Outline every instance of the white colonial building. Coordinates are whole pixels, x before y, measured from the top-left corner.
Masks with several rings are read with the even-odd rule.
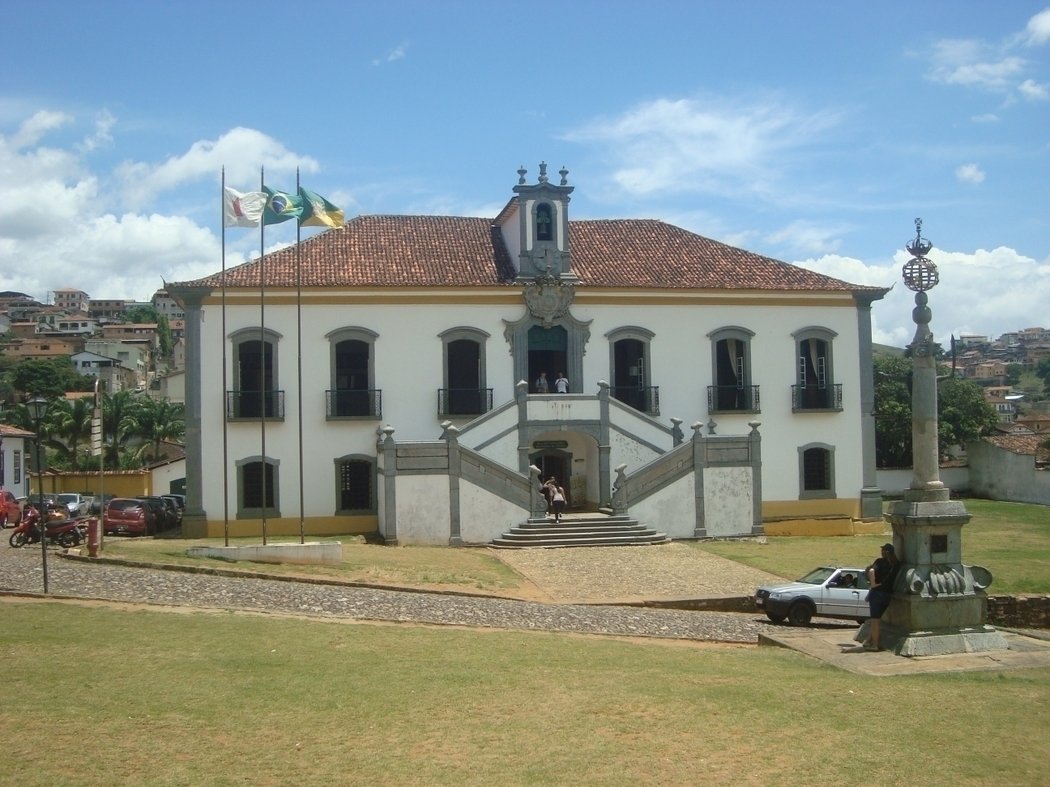
[[[187,535],[279,533],[377,533],[389,542],[485,543],[542,512],[535,469],[563,482],[574,509],[625,514],[675,538],[779,532],[849,532],[856,522],[882,518],[875,476],[870,307],[887,290],[853,285],[708,239],[656,220],[570,220],[567,171],[554,184],[542,164],[537,183],[527,184],[523,169],[509,203],[497,217],[361,216],[294,246],[201,280],[167,285],[186,310]],[[555,394],[554,379],[565,374],[569,393]],[[550,382],[549,394],[534,386],[542,371]]]

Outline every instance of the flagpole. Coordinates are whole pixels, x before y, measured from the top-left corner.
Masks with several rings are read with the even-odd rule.
[[[222,353],[222,404],[221,408],[222,418],[222,461],[224,545],[229,547],[229,514],[228,499],[229,493],[228,470],[228,417],[226,401],[228,386],[228,378],[227,365],[228,361],[227,338],[226,263],[226,224],[224,208],[225,204],[225,170],[222,166],[220,201],[221,210],[220,223],[222,228],[221,239],[221,255],[222,259],[221,278],[221,331]]]
[[[266,354],[265,329],[265,248],[264,244],[265,226],[265,209],[260,225],[260,356],[259,382],[261,403],[260,422],[261,452],[262,457],[261,466],[261,520],[262,544],[267,546],[267,482],[266,429],[266,412],[267,392],[265,388]],[[260,166],[260,191],[265,191],[264,168]]]
[[[304,475],[303,420],[303,374],[302,343],[302,295],[301,272],[301,229],[302,217],[301,213],[296,219],[296,292],[297,324],[298,390],[297,394],[298,414],[299,490],[299,524],[300,544],[305,543],[304,501]],[[296,193],[301,196],[300,191],[300,172],[297,166],[296,177]]]

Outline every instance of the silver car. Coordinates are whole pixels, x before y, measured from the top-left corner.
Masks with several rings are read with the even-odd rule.
[[[865,569],[855,567],[842,567],[820,566],[795,582],[780,585],[758,587],[754,597],[756,607],[763,611],[770,620],[778,624],[787,619],[790,624],[800,626],[807,625],[814,616],[856,620],[861,621],[868,619],[868,604],[865,598],[869,587]]]

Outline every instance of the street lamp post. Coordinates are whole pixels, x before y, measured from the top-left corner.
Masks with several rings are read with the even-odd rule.
[[[47,514],[44,504],[43,487],[43,472],[41,446],[41,424],[49,402],[39,395],[27,402],[27,408],[33,421],[36,435],[36,462],[38,485],[38,510],[39,514],[38,525],[40,532],[43,580],[43,593],[48,595],[47,538],[46,530]]]

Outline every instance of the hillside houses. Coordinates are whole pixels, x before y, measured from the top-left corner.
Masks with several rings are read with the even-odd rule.
[[[119,300],[94,300],[86,292],[75,289],[60,289],[51,293],[51,304],[42,303],[21,292],[0,292],[0,330],[5,339],[0,351],[4,356],[15,361],[68,357],[74,369],[81,374],[102,379],[107,391],[159,389],[158,378],[180,370],[180,359],[185,359],[185,351],[179,346],[184,330],[182,308],[163,290],[159,290],[148,304]],[[150,305],[167,319],[174,347],[170,358],[161,358],[161,340],[157,323],[128,323],[124,316],[131,307]]]

